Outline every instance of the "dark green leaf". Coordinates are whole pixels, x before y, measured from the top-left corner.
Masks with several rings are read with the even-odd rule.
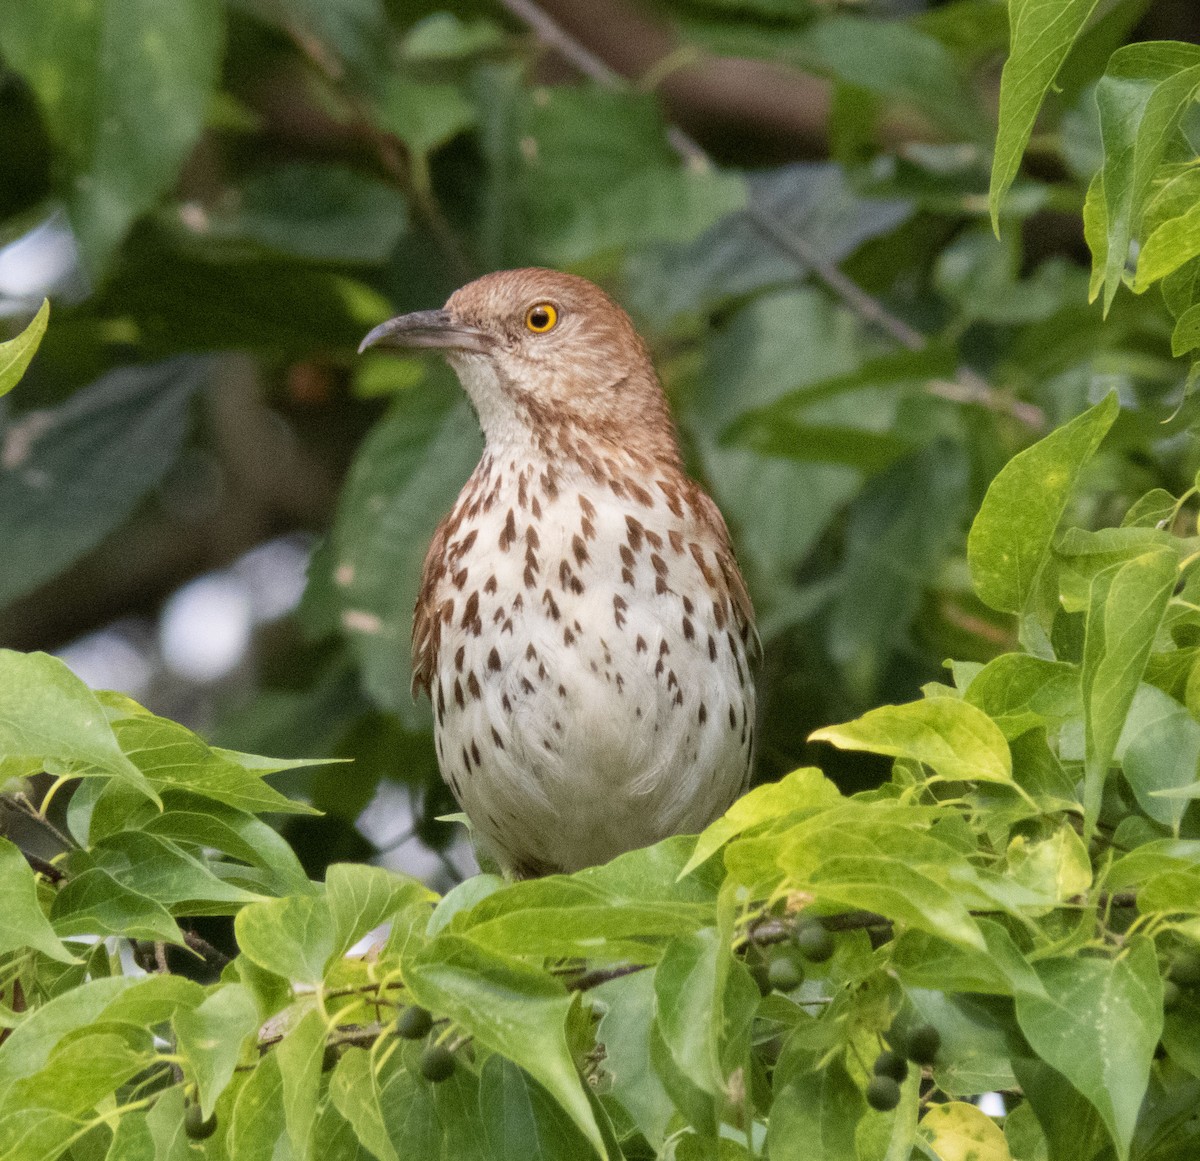
[[[358,1138],[378,1161],[400,1161],[387,1130],[381,1105],[379,1085],[374,1071],[372,1054],[363,1048],[349,1047],[341,1057],[330,1081],[330,1097],[340,1113],[353,1127]]]
[[[51,910],[50,920],[60,937],[75,935],[114,935],[184,944],[183,935],[166,908],[152,898],[126,887],[102,868],[92,868],[74,877],[59,890]]]
[[[28,413],[0,427],[4,453],[0,468],[0,538],[7,548],[0,560],[0,607],[61,571],[125,520],[145,493],[162,479],[179,454],[188,427],[191,397],[210,378],[209,362],[184,356],[161,364],[126,367],[110,372],[53,409]]]
[[[862,1095],[838,1057],[815,1069],[794,1068],[776,1076],[774,1085],[775,1097],[767,1134],[767,1145],[772,1161],[847,1161],[858,1156],[855,1146],[855,1130],[866,1109]]]
[[[7,0],[0,7],[0,46],[9,64],[25,77],[37,95],[59,155],[69,215],[91,277],[98,281],[130,225],[170,187],[201,131],[219,72],[223,35],[222,11],[216,0],[181,0],[167,5],[97,0],[72,8]]]
[[[496,1161],[588,1161],[594,1156],[593,1147],[556,1101],[514,1064],[500,1056],[491,1056],[480,1072],[479,1099],[480,1117],[488,1137],[490,1158]]]
[[[424,555],[438,521],[450,510],[457,494],[478,460],[481,445],[476,421],[466,401],[446,382],[445,375],[406,392],[364,442],[344,487],[331,535],[329,557],[342,626],[361,664],[366,689],[379,704],[397,713],[409,728],[415,728],[427,719],[427,707],[414,705],[411,695],[410,639],[412,614]]]

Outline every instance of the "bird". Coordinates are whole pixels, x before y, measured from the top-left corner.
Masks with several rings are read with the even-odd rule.
[[[429,695],[440,772],[469,819],[476,842],[513,880],[577,871],[676,834],[696,833],[722,814],[749,785],[755,742],[755,669],[760,651],[752,604],[718,505],[686,471],[669,406],[646,345],[626,312],[603,290],[582,277],[549,269],[527,268],[490,273],[459,288],[441,308],[399,315],[370,330],[358,348],[426,349],[444,353],[472,405],[485,438],[480,461],[435,533],[424,561],[412,628],[413,696]]]

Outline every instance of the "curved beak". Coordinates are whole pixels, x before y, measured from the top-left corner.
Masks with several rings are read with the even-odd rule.
[[[426,310],[403,315],[390,319],[371,330],[360,343],[358,350],[360,354],[370,347],[390,347],[406,349],[418,349],[423,348],[487,353],[494,345],[494,339],[486,332],[470,325],[456,321],[446,310]]]

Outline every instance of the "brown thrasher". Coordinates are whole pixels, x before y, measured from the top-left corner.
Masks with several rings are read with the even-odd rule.
[[[754,746],[755,695],[750,668],[758,649],[750,601],[717,506],[684,471],[670,412],[645,346],[626,313],[596,286],[578,277],[542,268],[491,273],[455,291],[443,309],[404,314],[371,330],[360,347],[438,348],[444,352],[476,410],[486,440],[482,459],[437,531],[425,560],[413,625],[413,684],[432,698],[439,767],[487,850],[518,878],[578,869],[677,833],[697,832],[725,810],[747,784]]]

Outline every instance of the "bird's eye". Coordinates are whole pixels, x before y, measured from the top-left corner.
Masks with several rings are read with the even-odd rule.
[[[529,309],[525,317],[525,324],[528,330],[540,334],[550,331],[556,325],[558,318],[558,313],[555,307],[549,303],[537,303]]]

